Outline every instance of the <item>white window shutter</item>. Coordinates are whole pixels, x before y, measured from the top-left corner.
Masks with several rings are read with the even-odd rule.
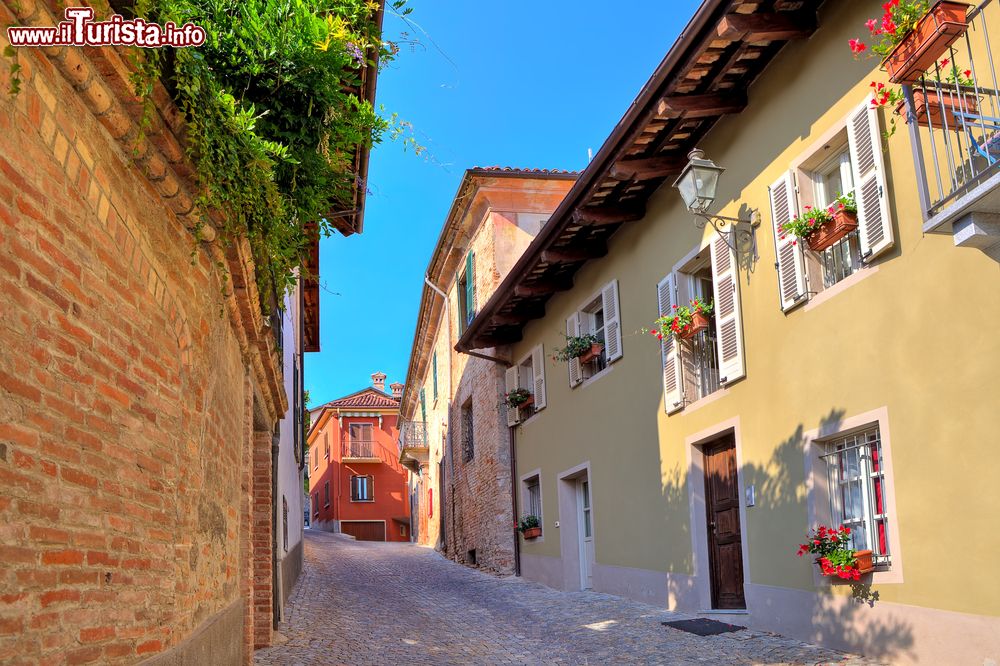
[[[786,311],[804,302],[806,297],[805,273],[801,242],[794,235],[781,230],[781,225],[791,221],[797,214],[797,202],[793,178],[790,172],[782,175],[769,189],[769,196],[772,213],[780,303],[782,310]]]
[[[668,335],[661,342],[661,356],[665,411],[669,414],[680,410],[683,406],[683,381],[678,342],[672,335]],[[673,305],[677,304],[676,283],[676,277],[674,273],[670,273],[657,284],[658,312],[661,317],[670,314],[673,310]]]
[[[871,107],[870,97],[850,115],[847,123],[849,145],[855,189],[855,199],[858,207],[859,237],[862,260],[866,263],[892,246],[894,239],[888,204],[884,165],[877,109]]]
[[[531,357],[534,386],[533,388],[535,412],[545,408],[546,404],[546,391],[544,369],[545,363],[544,350],[542,345],[538,345],[533,349]]]
[[[572,358],[568,360],[569,384],[572,388],[578,385],[583,381],[581,364],[578,358]],[[579,313],[575,313],[567,319],[566,326],[566,336],[573,337],[579,336],[580,325],[579,318]]]
[[[602,305],[604,314],[605,334],[605,346],[608,363],[611,363],[621,358],[623,354],[622,348],[620,306],[618,284],[618,280],[613,280],[602,288]]]
[[[714,290],[714,306],[718,353],[720,382],[724,384],[732,382],[745,376],[744,346],[742,335],[742,322],[739,283],[739,270],[736,255],[721,234],[715,233],[711,242],[711,253]]]
[[[518,366],[516,365],[505,370],[505,395],[519,387]],[[514,426],[518,424],[520,420],[519,415],[519,408],[510,406],[505,399],[505,403],[507,422],[507,426]]]

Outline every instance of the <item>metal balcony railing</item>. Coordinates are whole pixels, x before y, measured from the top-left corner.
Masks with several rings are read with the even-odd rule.
[[[371,440],[355,440],[344,441],[342,454],[344,458],[374,458],[378,457],[376,451],[376,443]]]
[[[989,24],[1000,30],[1000,1],[983,0],[969,12],[967,30],[931,68],[915,84],[903,86],[905,112],[911,140],[921,203],[927,218],[934,217],[1000,171],[1000,93]]]
[[[682,353],[687,355],[683,370],[690,373],[689,377],[694,399],[703,398],[720,389],[720,380],[718,366],[718,350],[714,322],[710,328],[697,334],[690,340],[686,342]]]
[[[406,421],[401,424],[398,441],[401,453],[405,449],[420,448],[424,448],[428,447],[427,426],[426,422],[419,421]]]

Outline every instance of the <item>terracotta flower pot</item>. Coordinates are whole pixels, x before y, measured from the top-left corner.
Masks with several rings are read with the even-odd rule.
[[[593,343],[588,351],[578,357],[579,361],[581,364],[590,362],[599,357],[604,347],[602,343]]]
[[[961,130],[962,126],[959,120],[955,115],[956,112],[974,114],[978,112],[978,97],[972,93],[964,92],[960,94],[952,88],[945,88],[940,93],[936,90],[913,89],[915,112],[918,125],[943,130],[942,109],[943,107],[949,130]],[[905,117],[905,100],[901,100],[896,107],[896,113]]]
[[[520,405],[518,406],[521,407],[526,407],[534,404],[535,400],[534,396],[533,394],[528,396],[527,400]]]
[[[534,539],[540,537],[542,533],[541,527],[534,527],[523,530],[523,537],[527,540]]]
[[[824,223],[806,238],[809,248],[814,251],[818,252],[828,249],[858,227],[857,213],[842,210],[835,213],[832,220]]]
[[[855,553],[855,562],[861,574],[866,574],[874,571],[873,554],[872,550],[860,550]]]
[[[692,313],[692,323],[685,332],[679,334],[680,339],[689,340],[699,333],[709,328],[709,319],[705,314],[699,313]]]
[[[966,15],[970,5],[966,3],[947,0],[938,0],[917,23],[915,27],[903,38],[882,62],[883,69],[888,73],[890,82],[898,84],[913,83],[943,55],[951,44],[966,32],[968,26]]]

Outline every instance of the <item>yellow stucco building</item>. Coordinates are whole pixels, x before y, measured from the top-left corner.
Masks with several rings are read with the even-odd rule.
[[[516,453],[515,493],[519,515],[538,514],[543,535],[521,543],[522,575],[562,589],[592,588],[899,662],[982,664],[1000,660],[1000,581],[993,570],[1000,548],[997,446],[1000,421],[1000,206],[995,83],[983,42],[1000,46],[1000,10],[994,2],[969,6],[969,30],[948,53],[979,71],[977,122],[932,128],[900,122],[888,138],[891,108],[871,108],[871,82],[887,80],[876,60],[853,60],[847,45],[881,9],[879,2],[767,3],[706,1],[571,191],[458,341],[457,348],[498,357],[509,365],[508,382],[535,392],[535,409],[509,413]],[[851,526],[855,547],[874,550],[875,570],[853,585],[831,581],[795,551],[809,528],[822,524]],[[776,228],[810,206],[825,206],[840,192],[855,192],[860,227],[825,252],[814,252]],[[742,222],[693,215],[671,185],[695,146],[724,169],[710,213]],[[658,340],[644,332],[660,314],[697,296],[715,302],[711,327],[691,340]],[[594,333],[604,348],[591,363],[553,361],[565,333]]]

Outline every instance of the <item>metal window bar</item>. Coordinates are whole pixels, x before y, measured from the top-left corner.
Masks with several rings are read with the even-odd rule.
[[[824,287],[828,288],[859,270],[861,264],[859,238],[858,232],[854,230],[831,247],[823,251],[820,256],[823,268]]]
[[[695,388],[697,399],[703,398],[720,389],[720,376],[718,366],[718,352],[716,331],[715,333],[714,317],[709,328],[697,334],[682,347],[682,353],[687,352],[691,357],[691,367],[694,374]]]
[[[819,456],[827,465],[831,514],[835,523],[851,528],[851,547],[856,550],[871,549],[876,564],[887,565],[890,560],[889,528],[886,507],[884,469],[879,431],[874,429],[839,438],[828,443],[829,453]]]
[[[948,63],[943,67],[941,58],[923,75],[914,87],[905,86],[907,122],[916,121],[915,95],[924,97],[924,107],[919,126],[911,126],[910,132],[922,201],[928,216],[935,215],[988,178],[1000,172],[1000,90],[988,27],[988,13],[995,21],[998,5],[992,0],[983,0],[967,15],[969,26],[964,36],[950,47],[946,56]],[[965,70],[971,71],[972,85],[947,80],[954,70],[962,77]],[[932,174],[936,192],[929,192],[928,171]],[[922,136],[927,138],[928,148],[924,150]]]
[[[377,457],[375,454],[375,442],[369,439],[352,439],[345,445],[343,453],[344,457],[355,458],[372,458]]]

